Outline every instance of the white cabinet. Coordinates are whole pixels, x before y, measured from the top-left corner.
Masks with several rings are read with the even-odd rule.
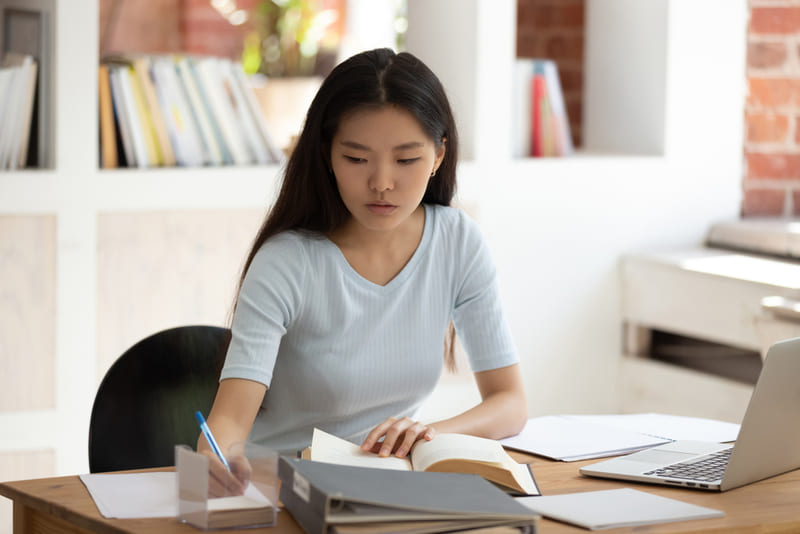
[[[800,262],[715,248],[702,247],[671,252],[628,255],[621,261],[622,317],[624,327],[626,356],[623,360],[625,399],[629,409],[702,410],[729,420],[741,418],[753,384],[721,377],[727,371],[721,366],[731,366],[742,359],[741,354],[750,351],[762,357],[770,345],[779,340],[800,336],[800,315],[792,315],[790,305],[800,299]],[[651,335],[652,331],[663,331],[714,344],[720,347],[694,351],[697,361],[685,360],[693,367],[703,367],[717,372],[704,372],[657,362],[649,357],[654,350]],[[734,353],[736,357],[727,359],[721,353]]]

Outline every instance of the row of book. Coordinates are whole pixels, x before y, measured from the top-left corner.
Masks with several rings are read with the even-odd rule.
[[[573,153],[573,145],[569,122],[556,63],[552,60],[536,59],[518,59],[515,64],[514,80],[512,140],[514,157],[537,157],[566,156]]]
[[[0,71],[0,170],[11,170],[27,167],[29,150],[31,142],[31,127],[36,93],[37,71],[37,62],[29,55],[9,53],[4,55]]]
[[[104,57],[99,67],[100,164],[102,168],[135,167],[270,164],[281,161],[282,153],[272,140],[256,97],[240,64],[225,58],[197,56],[125,54]]]

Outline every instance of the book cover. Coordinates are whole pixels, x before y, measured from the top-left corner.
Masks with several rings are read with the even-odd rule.
[[[517,501],[543,516],[592,530],[640,526],[679,521],[723,517],[724,512],[628,488],[615,489],[547,496],[534,498],[521,497]]]

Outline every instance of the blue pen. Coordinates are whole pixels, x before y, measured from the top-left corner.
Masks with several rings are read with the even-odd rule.
[[[195,415],[202,432],[213,451],[230,472],[230,467],[218,445],[205,419],[200,411],[196,411]]]

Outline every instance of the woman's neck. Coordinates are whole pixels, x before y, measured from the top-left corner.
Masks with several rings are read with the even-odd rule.
[[[352,219],[328,236],[331,241],[336,244],[353,269],[366,279],[383,286],[393,279],[405,266],[414,254],[422,238],[425,222],[425,210],[421,204],[404,223],[393,230],[375,231],[362,227]]]

